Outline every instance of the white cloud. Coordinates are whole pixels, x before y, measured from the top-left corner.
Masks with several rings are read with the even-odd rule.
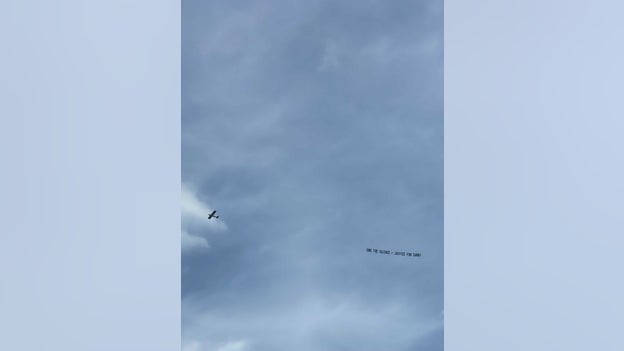
[[[181,199],[181,203],[182,215],[184,216],[197,218],[198,217],[202,218],[211,212],[210,208],[205,204],[200,201],[193,192],[186,184],[182,184]]]
[[[209,248],[209,245],[207,239],[197,236],[191,235],[182,229],[181,242],[182,251],[189,251],[201,249],[205,249]]]
[[[209,243],[207,239],[202,236],[209,232],[223,231],[227,229],[226,225],[221,219],[217,220],[208,220],[207,215],[212,212],[212,208],[199,199],[189,185],[183,183],[181,191],[181,213],[182,221],[181,242],[182,252],[188,252],[200,249],[205,249],[209,248]]]
[[[406,350],[435,333],[443,329],[443,320],[427,310],[427,301],[413,301],[411,307],[406,307],[405,301],[386,301],[370,304],[371,301],[359,299],[352,295],[345,295],[339,298],[327,296],[322,290],[316,292],[291,303],[280,303],[276,305],[269,305],[253,311],[238,310],[224,311],[211,310],[194,313],[201,300],[189,299],[183,300],[183,307],[189,322],[183,324],[185,336],[189,340],[203,340],[201,351],[244,351],[252,348],[249,342],[264,344],[264,349],[285,350],[313,351],[321,349],[327,349],[327,345],[332,345],[335,338],[342,339],[344,345],[350,344],[353,349],[364,349],[367,344],[371,350]],[[232,331],[244,338],[239,341],[231,341]],[[271,339],[272,335],[280,335],[279,341]],[[267,316],[271,314],[271,323],[267,323]],[[384,330],[384,334],[378,334],[379,330]],[[414,314],[422,317],[413,319]]]
[[[192,341],[183,346],[182,351],[201,351],[201,344],[197,341]]]
[[[245,340],[241,340],[226,342],[210,348],[209,343],[202,343],[196,340],[192,340],[185,343],[181,351],[243,351],[248,350],[248,344]]]
[[[238,340],[240,341],[228,342],[216,349],[216,351],[243,351],[247,349],[247,344],[248,343],[243,340]]]

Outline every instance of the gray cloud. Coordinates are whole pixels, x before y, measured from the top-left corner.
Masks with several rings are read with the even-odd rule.
[[[185,184],[192,184],[197,198],[208,200],[227,224],[227,233],[209,236],[210,249],[183,251],[183,339],[187,350],[351,350],[355,349],[442,350],[443,266],[443,207],[442,0],[412,2],[356,1],[262,2],[241,1],[183,2],[183,55],[182,176]],[[419,259],[366,254],[366,246],[423,252]],[[193,227],[200,238],[213,229]]]

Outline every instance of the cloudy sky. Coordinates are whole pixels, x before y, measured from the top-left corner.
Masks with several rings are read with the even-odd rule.
[[[443,351],[443,0],[399,1],[351,0],[345,1],[317,0],[295,1],[183,0],[182,5],[182,303],[183,351],[284,351],[351,350]],[[420,259],[367,253],[366,247],[422,252]],[[205,216],[215,208],[221,218],[208,221]]]

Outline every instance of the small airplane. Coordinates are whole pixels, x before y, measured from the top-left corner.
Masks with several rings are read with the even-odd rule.
[[[208,219],[216,218],[217,219],[220,217],[215,215],[216,214],[216,210],[212,210],[214,211],[210,214],[209,213]]]

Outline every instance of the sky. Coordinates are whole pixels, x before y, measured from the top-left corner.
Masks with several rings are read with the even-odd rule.
[[[272,351],[355,350],[438,351],[443,349],[443,0],[403,1],[266,1],[184,0],[182,6],[182,345],[183,351]],[[422,253],[418,258],[366,253],[366,247]],[[221,218],[208,220],[206,215],[215,209]]]

